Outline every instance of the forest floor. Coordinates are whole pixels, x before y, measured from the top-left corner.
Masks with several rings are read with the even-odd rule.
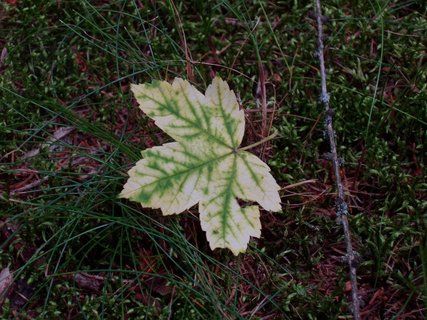
[[[324,109],[319,102],[320,84],[313,5],[311,1],[144,1],[134,0],[64,1],[8,0],[0,2],[0,271],[0,319],[351,319],[351,287],[347,266],[343,261],[345,246],[341,225],[336,222],[334,176],[324,135]],[[333,0],[323,3],[326,66],[339,155],[345,161],[341,169],[348,205],[353,245],[361,259],[357,269],[362,319],[424,319],[427,314],[427,185],[426,177],[427,79],[427,10],[423,1],[376,0],[372,1]],[[281,189],[282,213],[261,212],[262,238],[252,239],[247,253],[235,257],[228,249],[210,250],[195,207],[177,216],[162,217],[159,213],[118,197],[130,169],[140,157],[140,151],[172,140],[139,110],[130,92],[130,84],[183,77],[203,92],[214,76],[221,76],[237,94],[246,117],[246,132],[243,145],[253,144],[277,130],[277,138],[251,151],[268,163]]]

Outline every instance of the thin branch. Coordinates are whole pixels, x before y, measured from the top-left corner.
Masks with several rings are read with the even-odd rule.
[[[326,111],[325,122],[325,133],[329,142],[330,148],[331,158],[335,175],[337,192],[336,207],[336,214],[342,225],[344,233],[346,245],[346,260],[349,265],[352,294],[352,312],[355,320],[360,320],[360,305],[358,293],[356,268],[357,262],[356,255],[352,248],[351,235],[349,228],[348,217],[348,206],[345,200],[344,191],[341,179],[340,168],[341,161],[338,157],[336,148],[335,133],[333,127],[333,119],[334,111],[330,108],[329,101],[329,95],[327,89],[325,64],[324,59],[323,29],[320,0],[315,0],[317,26],[318,32],[318,55],[320,66],[321,88],[321,93],[320,100],[324,106]]]
[[[11,194],[12,196],[18,194],[23,193],[26,191],[38,186],[42,184],[49,179],[49,176],[45,176],[45,177],[23,186],[23,187],[17,189],[10,192],[10,196]]]

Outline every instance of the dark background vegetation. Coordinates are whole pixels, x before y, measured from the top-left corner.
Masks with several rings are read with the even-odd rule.
[[[351,316],[349,275],[342,258],[345,253],[342,230],[336,222],[334,180],[323,132],[323,110],[318,101],[320,90],[312,1],[123,1],[7,0],[0,3],[0,270],[10,269],[14,277],[8,291],[1,292],[1,319],[344,319]],[[341,170],[351,214],[350,221],[354,246],[361,258],[358,270],[362,315],[366,319],[424,319],[427,307],[426,164],[427,88],[427,15],[425,2],[388,0],[356,1],[330,0],[323,3],[328,82],[340,155],[346,162]],[[227,249],[211,252],[199,225],[197,208],[176,217],[161,217],[159,213],[116,198],[126,180],[126,171],[140,158],[139,151],[170,140],[138,109],[130,93],[129,84],[157,79],[172,80],[176,75],[187,79],[203,91],[216,74],[227,80],[238,95],[246,112],[246,145],[260,140],[275,128],[281,137],[252,151],[268,162],[282,190],[283,213],[262,212],[262,238],[253,240],[247,253],[236,258]],[[262,103],[261,85],[266,87],[266,104]]]

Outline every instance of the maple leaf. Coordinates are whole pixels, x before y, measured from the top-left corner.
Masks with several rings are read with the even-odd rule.
[[[202,228],[206,233],[211,248],[229,248],[235,255],[246,250],[250,236],[259,237],[261,232],[260,213],[257,205],[240,206],[237,199],[257,202],[266,210],[281,211],[280,198],[278,193],[279,187],[270,173],[270,168],[256,156],[239,148],[244,134],[245,125],[244,112],[240,110],[235,95],[226,82],[216,76],[204,95],[184,79],[176,78],[171,85],[165,81],[154,81],[148,84],[131,85],[131,88],[141,109],[154,120],[156,125],[176,141],[142,151],[143,158],[128,172],[129,178],[120,196],[141,203],[143,207],[159,208],[165,216],[180,213],[199,203],[200,220]]]

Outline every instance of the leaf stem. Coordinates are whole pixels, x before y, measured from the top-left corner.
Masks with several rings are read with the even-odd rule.
[[[237,151],[243,151],[251,149],[257,146],[269,141],[270,140],[274,139],[278,134],[278,133],[276,130],[274,133],[268,136],[257,142],[250,145],[246,146],[242,148],[238,148]]]

